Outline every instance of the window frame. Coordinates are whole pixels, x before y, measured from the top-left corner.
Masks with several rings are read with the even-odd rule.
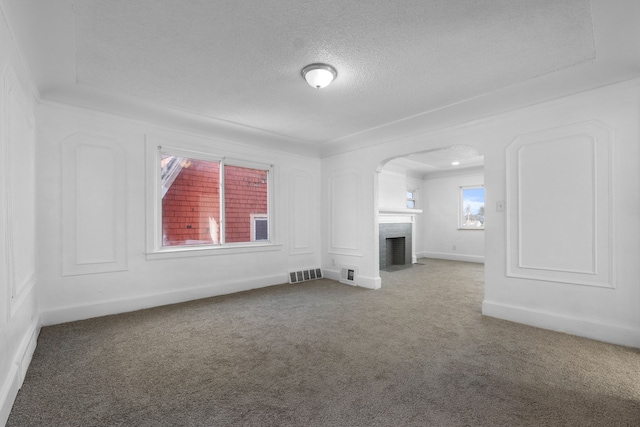
[[[255,161],[220,155],[203,147],[165,140],[147,135],[146,144],[146,173],[147,189],[146,194],[147,216],[147,248],[146,255],[147,259],[156,259],[223,254],[243,252],[256,252],[274,250],[279,250],[282,245],[275,242],[275,219],[273,197],[275,182],[274,165]],[[162,231],[162,186],[160,162],[163,154],[213,162],[220,162],[220,243],[213,243],[197,245],[175,246],[163,246]],[[228,243],[224,241],[225,223],[224,184],[224,165],[263,170],[267,172],[267,213],[261,215],[267,218],[268,236],[267,240]],[[253,229],[253,220],[250,225]]]
[[[269,220],[268,213],[250,213],[250,234],[252,242],[264,242],[270,240],[269,229]],[[256,240],[256,220],[267,220],[267,233],[268,237],[265,239]]]
[[[406,207],[409,209],[416,209],[416,194],[417,190],[413,189],[408,189],[406,192],[407,197],[406,198]],[[413,206],[409,206],[410,202]],[[411,197],[409,197],[409,194],[411,194]]]
[[[458,215],[457,213],[458,230],[478,230],[485,231],[485,225],[483,221],[482,227],[472,227],[464,225],[464,190],[481,189],[483,190],[484,201],[485,211],[486,213],[486,193],[485,188],[483,184],[475,185],[460,186],[458,192]]]

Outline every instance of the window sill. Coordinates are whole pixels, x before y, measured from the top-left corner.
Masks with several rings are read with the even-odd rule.
[[[248,253],[256,253],[282,250],[283,244],[277,244],[269,243],[267,244],[234,245],[215,247],[199,247],[187,248],[183,247],[174,249],[170,248],[146,253],[146,260],[155,260],[181,258],[193,257],[212,256]]]
[[[457,230],[464,231],[485,231],[485,228],[464,228],[458,227]]]

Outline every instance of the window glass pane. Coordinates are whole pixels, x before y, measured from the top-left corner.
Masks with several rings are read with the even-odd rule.
[[[407,202],[406,204],[408,209],[414,209],[415,207],[415,202],[414,191],[407,191]]]
[[[225,229],[225,243],[251,242],[252,214],[267,214],[268,194],[267,187],[268,171],[229,165],[225,165],[224,170]]]
[[[484,187],[473,187],[471,188],[462,188],[461,193],[462,201],[461,205],[462,209],[461,216],[461,226],[464,228],[484,228],[484,216],[485,212],[484,199]]]
[[[172,156],[163,154],[161,158],[162,204],[162,245],[166,247],[175,246],[213,244],[218,244],[220,227],[219,162]]]
[[[267,218],[256,218],[255,221],[255,240],[257,241],[264,240],[268,240],[268,223]]]

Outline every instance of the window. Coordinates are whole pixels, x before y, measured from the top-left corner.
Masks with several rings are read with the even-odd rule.
[[[251,214],[251,222],[252,226],[251,231],[251,241],[263,241],[269,239],[268,230],[268,219],[266,214]]]
[[[269,207],[271,166],[222,158],[204,153],[166,147],[157,147],[155,177],[157,191],[155,236],[152,251],[219,247],[270,243],[270,211]]]
[[[415,207],[415,190],[409,190],[411,191],[407,191],[407,205],[406,203],[407,208],[412,209],[416,208]]]
[[[485,194],[483,186],[460,187],[459,229],[484,229],[485,201]]]

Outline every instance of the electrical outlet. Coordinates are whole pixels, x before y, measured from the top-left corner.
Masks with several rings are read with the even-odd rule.
[[[452,248],[452,250],[455,250],[453,251],[457,250],[456,247],[456,245],[453,245]]]

